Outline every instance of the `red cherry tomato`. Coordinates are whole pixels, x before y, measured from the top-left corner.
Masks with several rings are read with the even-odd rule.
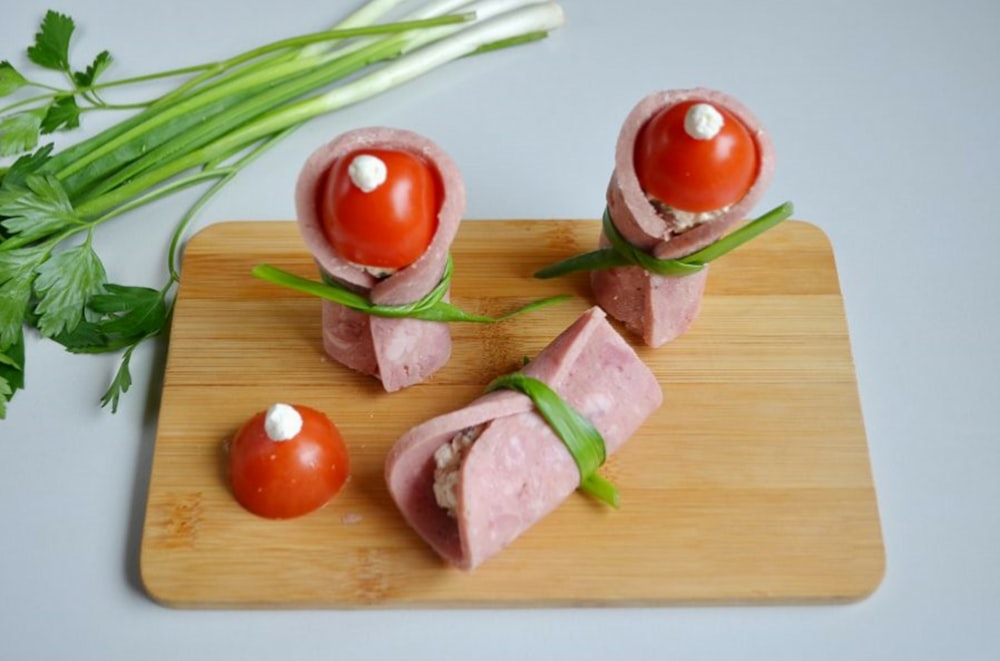
[[[320,218],[327,238],[336,252],[349,261],[368,266],[398,269],[413,263],[426,251],[437,228],[437,217],[443,195],[437,172],[419,157],[405,151],[370,149],[352,153],[336,160],[329,172],[319,200]],[[349,169],[354,158],[363,154],[375,156],[386,164],[387,176],[386,181],[370,192],[365,192],[351,180]]]
[[[647,195],[677,209],[693,212],[713,211],[738,201],[746,194],[757,176],[758,158],[756,145],[746,126],[726,109],[712,105],[723,117],[723,127],[714,138],[702,140],[690,136],[684,127],[687,110],[700,101],[689,101],[668,107],[654,115],[640,131],[636,143],[634,162],[640,184]]]
[[[266,431],[265,422],[268,411],[260,411],[244,424],[231,442],[228,452],[228,475],[235,499],[247,510],[262,517],[277,519],[293,518],[313,511],[324,505],[342,488],[349,474],[348,453],[339,430],[323,413],[309,407],[294,405],[294,409],[302,418],[301,430],[288,440],[273,440]]]

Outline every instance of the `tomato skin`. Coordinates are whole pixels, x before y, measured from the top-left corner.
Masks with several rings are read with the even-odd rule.
[[[348,261],[367,266],[397,269],[410,265],[426,251],[437,229],[437,218],[443,195],[438,173],[421,158],[405,151],[378,149],[364,149],[347,154],[333,163],[322,186],[318,205],[322,227],[334,250]],[[374,190],[366,193],[352,182],[348,170],[355,157],[362,154],[374,156],[386,163],[387,180]]]
[[[724,121],[721,131],[713,139],[701,140],[691,137],[683,127],[688,108],[703,101],[691,100],[668,107],[653,115],[641,129],[637,137],[634,158],[636,173],[646,195],[674,208],[691,212],[703,212],[717,210],[738,201],[744,197],[756,178],[759,167],[759,158],[755,141],[744,124],[725,108],[711,104],[722,116]]]
[[[309,407],[293,405],[302,417],[302,428],[296,436],[286,441],[272,441],[265,429],[266,410],[259,412],[244,423],[229,445],[227,463],[229,481],[236,500],[247,510],[264,518],[283,519],[298,517],[320,508],[339,492],[349,476],[349,461],[347,449],[339,430],[323,413]]]

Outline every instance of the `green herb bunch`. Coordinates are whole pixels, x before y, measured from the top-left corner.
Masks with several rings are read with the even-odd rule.
[[[371,0],[332,29],[274,42],[224,60],[126,79],[109,80],[114,61],[109,51],[101,51],[82,69],[71,64],[71,43],[76,23],[69,17],[49,10],[26,54],[30,64],[65,77],[65,88],[36,81],[9,61],[0,62],[0,120],[0,168],[0,419],[5,416],[7,403],[25,384],[25,334],[35,332],[75,353],[121,352],[121,363],[101,401],[114,411],[131,384],[129,363],[136,346],[164,331],[170,316],[173,291],[179,279],[178,250],[190,222],[212,196],[271,145],[308,120],[381,93],[458,58],[539,39],[563,22],[559,4],[512,0],[435,0],[394,21],[378,22],[403,0]],[[177,224],[168,248],[166,283],[159,289],[112,283],[94,247],[94,231],[110,220],[153,201],[201,184],[204,190]],[[87,112],[124,109],[132,114],[105,130],[57,152],[52,143],[39,146],[51,133],[76,129]],[[142,103],[112,104],[104,100],[114,89],[157,79],[178,79],[176,86],[164,95]]]

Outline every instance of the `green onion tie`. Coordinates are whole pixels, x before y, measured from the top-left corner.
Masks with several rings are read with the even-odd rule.
[[[571,298],[569,295],[559,295],[537,300],[498,317],[493,317],[468,313],[442,299],[450,287],[453,271],[453,261],[449,254],[442,278],[433,290],[417,301],[402,305],[375,305],[364,296],[345,287],[323,273],[324,282],[317,282],[303,278],[266,264],[256,265],[252,271],[253,275],[263,280],[340,304],[350,309],[374,316],[392,318],[410,318],[427,321],[449,322],[494,323]]]
[[[606,461],[606,448],[604,440],[599,431],[590,422],[574,409],[544,382],[519,372],[498,377],[487,386],[486,393],[503,388],[514,390],[527,395],[533,402],[539,413],[565,445],[576,463],[580,474],[580,489],[602,502],[615,508],[619,507],[619,492],[613,484],[596,473],[597,469]]]
[[[664,276],[682,276],[694,274],[703,269],[705,265],[742,245],[790,217],[793,212],[793,203],[786,202],[709,245],[684,257],[672,259],[658,259],[629,243],[616,228],[607,207],[603,213],[602,227],[611,244],[611,247],[575,256],[541,269],[534,274],[535,278],[544,279],[558,277],[576,272],[607,269],[628,266],[638,266],[649,272]]]

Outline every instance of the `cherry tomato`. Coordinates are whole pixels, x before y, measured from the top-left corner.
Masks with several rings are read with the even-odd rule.
[[[726,109],[713,105],[722,116],[723,124],[718,134],[709,139],[695,139],[685,130],[685,118],[689,109],[700,101],[688,101],[663,109],[653,116],[640,131],[636,143],[634,161],[639,182],[647,195],[677,209],[693,212],[713,211],[738,201],[746,194],[757,176],[758,158],[756,145],[746,126]]]
[[[351,153],[336,160],[330,169],[319,200],[320,218],[327,238],[336,252],[349,261],[368,266],[397,269],[405,267],[417,260],[427,249],[437,228],[437,217],[443,195],[437,172],[421,158],[406,151],[371,149]],[[368,193],[353,182],[349,170],[356,157],[364,155],[373,156],[385,163],[386,180]]]
[[[277,519],[293,518],[313,511],[324,505],[342,488],[349,474],[348,453],[339,430],[323,413],[305,406],[295,405],[289,407],[301,417],[301,428],[289,440],[274,440],[269,433],[267,420],[277,407],[288,406],[277,404],[267,410],[257,413],[242,426],[230,444],[228,451],[228,474],[234,497],[246,510],[263,517]]]

